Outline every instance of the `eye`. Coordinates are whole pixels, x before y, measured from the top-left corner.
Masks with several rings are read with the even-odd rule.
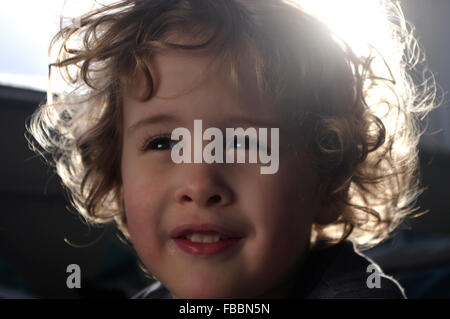
[[[258,141],[256,140],[250,140],[248,136],[245,136],[243,143],[241,140],[243,139],[236,137],[238,136],[234,136],[233,147],[240,148],[245,148],[247,151],[250,147],[251,144],[253,148],[254,147],[258,147]]]
[[[142,148],[143,151],[155,150],[158,151],[166,150],[170,149],[178,143],[178,141],[174,140],[172,140],[170,136],[160,135],[152,137],[151,137],[145,140],[145,142]]]

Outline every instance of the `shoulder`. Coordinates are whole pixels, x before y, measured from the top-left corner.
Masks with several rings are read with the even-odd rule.
[[[132,297],[132,299],[171,299],[172,297],[168,289],[164,287],[161,283],[161,282],[157,281],[142,290]]]
[[[333,247],[313,253],[313,263],[318,274],[315,282],[306,296],[308,298],[342,298],[340,299],[365,298],[402,299],[406,298],[403,289],[395,279],[383,273],[380,267],[372,260],[357,250],[351,242],[346,241]]]

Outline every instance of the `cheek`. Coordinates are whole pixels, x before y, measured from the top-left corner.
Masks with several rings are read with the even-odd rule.
[[[134,183],[124,184],[124,191],[125,211],[127,218],[127,223],[131,241],[138,254],[143,262],[150,271],[155,267],[155,261],[163,260],[164,245],[162,239],[163,237],[158,226],[161,224],[161,216],[158,209],[159,203],[154,199],[158,196],[157,192],[151,192],[151,189],[143,183],[139,183],[139,181],[135,181]]]
[[[312,220],[317,206],[313,192],[315,185],[313,178],[307,172],[297,173],[292,173],[295,169],[280,169],[279,174],[274,176],[262,177],[259,187],[255,187],[251,195],[254,199],[259,198],[259,210],[264,213],[260,215],[262,220],[266,220],[268,226],[273,224],[274,229],[275,225],[282,226],[292,226],[296,225],[300,227],[307,221]]]
[[[260,231],[260,236],[261,244],[268,249],[272,250],[275,255],[282,256],[295,255],[299,250],[295,247],[303,246],[305,241],[309,240],[310,233],[313,217],[313,213],[310,206],[300,199],[287,196],[287,192],[282,193],[273,193],[264,197],[260,207],[260,213],[255,220],[256,226]]]
[[[124,188],[123,186],[124,196],[125,211],[127,218],[128,224],[130,231],[138,225],[151,217],[150,214],[145,214],[146,208],[146,204],[143,200],[145,196],[144,188],[140,187],[134,183],[128,183],[124,182]]]
[[[137,178],[128,182],[124,180],[123,186],[125,207],[125,211],[129,223],[136,223],[141,224],[142,227],[147,227],[150,225],[154,225],[160,217],[158,213],[162,211],[163,203],[163,191],[161,188],[161,183],[157,183],[149,179],[135,177]]]
[[[287,259],[295,258],[304,248],[310,238],[311,227],[317,207],[314,194],[315,179],[307,170],[300,171],[292,165],[280,165],[280,171],[275,176],[262,176],[258,184],[251,188],[248,194],[252,199],[253,208],[247,208],[252,212],[255,231],[255,246],[254,253],[256,259],[261,258]]]
[[[126,166],[130,162],[124,161],[122,168],[122,175],[125,212],[127,219],[128,230],[132,241],[137,250],[151,251],[155,251],[153,246],[159,237],[156,226],[159,224],[160,217],[158,213],[161,205],[161,184],[156,182],[154,178],[150,178],[146,172],[139,167],[139,164]]]
[[[129,150],[129,145],[125,145],[124,150],[124,154],[122,157],[122,164],[121,168],[123,188],[126,213],[129,220],[147,218],[152,214],[148,213],[153,210],[151,206],[155,201],[150,199],[157,198],[161,185],[155,182],[155,175],[143,159],[140,159]]]
[[[146,213],[147,209],[142,199],[145,198],[143,193],[141,189],[132,184],[128,184],[124,183],[124,194],[125,212],[127,219],[128,230],[130,234],[133,244],[138,248],[139,244],[146,241],[146,237],[150,237],[150,230],[144,225],[152,225],[151,222],[152,217],[151,214]]]

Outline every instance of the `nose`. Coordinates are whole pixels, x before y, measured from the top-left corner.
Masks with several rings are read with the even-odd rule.
[[[220,168],[213,164],[201,163],[187,163],[183,164],[178,164],[185,166],[181,169],[184,171],[182,184],[175,194],[175,200],[182,205],[196,205],[202,208],[209,208],[213,206],[225,206],[231,204],[233,200],[233,193],[230,187],[223,178],[221,178],[219,170]]]

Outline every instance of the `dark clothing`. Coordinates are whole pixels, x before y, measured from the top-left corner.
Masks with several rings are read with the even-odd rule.
[[[356,250],[351,242],[346,241],[329,248],[311,251],[300,273],[295,289],[292,293],[291,298],[319,299],[376,298],[401,299],[406,298],[402,288],[394,279],[384,274],[375,263],[366,256]],[[171,299],[171,294],[160,282],[156,282],[143,290],[133,297],[136,299]],[[375,283],[373,269],[368,270],[369,264],[374,264],[379,270],[380,278],[378,287],[369,288],[368,283]]]

